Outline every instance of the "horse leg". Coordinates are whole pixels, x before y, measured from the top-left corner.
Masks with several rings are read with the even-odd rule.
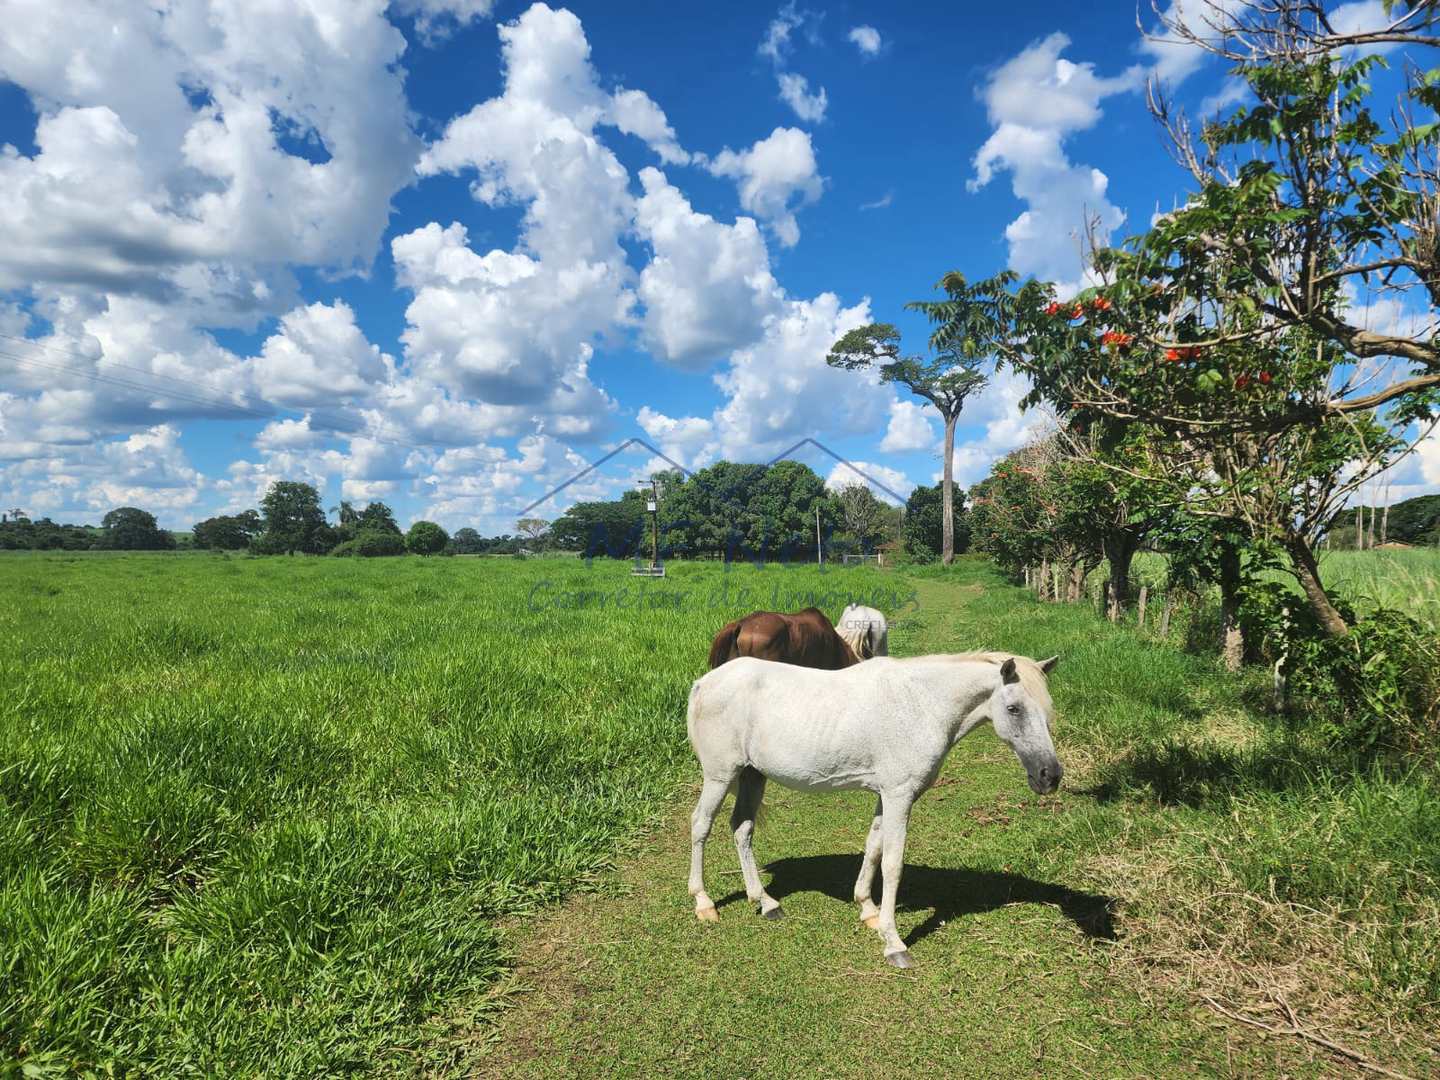
[[[882,857],[883,889],[878,929],[884,941],[885,958],[895,967],[908,968],[913,966],[913,962],[896,928],[895,911],[898,888],[903,867],[904,851],[909,815],[914,798],[908,792],[903,796],[882,794]]]
[[[748,899],[753,904],[758,905],[760,913],[767,918],[778,919],[783,916],[781,905],[764,891],[752,847],[752,841],[757,816],[763,797],[766,781],[764,775],[752,767],[747,766],[741,772],[737,787],[735,802],[731,817],[731,824],[738,853]]]
[[[881,858],[882,848],[882,820],[883,800],[877,796],[876,808],[867,838],[859,876],[855,885],[854,899],[860,906],[860,919],[870,929],[879,929],[879,912],[872,899],[873,879]]]
[[[706,778],[691,819],[691,866],[689,882],[689,892],[695,899],[695,911],[698,919],[711,922],[718,921],[718,915],[713,902],[705,892],[703,878],[704,846],[716,816],[730,786],[730,781]]]

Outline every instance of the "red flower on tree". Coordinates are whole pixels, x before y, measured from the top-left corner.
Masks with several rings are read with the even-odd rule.
[[[1051,302],[1044,310],[1045,315],[1053,317],[1061,313],[1064,309],[1060,303],[1056,302]]]
[[[1108,310],[1113,306],[1111,301],[1102,296],[1094,299],[1091,303],[1091,307],[1096,311],[1104,311]]]
[[[1271,384],[1273,380],[1273,377],[1271,373],[1267,371],[1263,371],[1258,374],[1258,379],[1261,384],[1267,386]]]

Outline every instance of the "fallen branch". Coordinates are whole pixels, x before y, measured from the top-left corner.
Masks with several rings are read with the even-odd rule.
[[[1202,995],[1203,1000],[1216,1012],[1230,1019],[1272,1034],[1297,1036],[1311,1042],[1355,1063],[1359,1067],[1396,1080],[1417,1080],[1407,1074],[1391,1070],[1368,1059],[1358,1052],[1301,1027],[1294,1012],[1283,999],[1275,999],[1289,1019],[1289,1027],[1272,1025],[1226,1008],[1207,995]]]

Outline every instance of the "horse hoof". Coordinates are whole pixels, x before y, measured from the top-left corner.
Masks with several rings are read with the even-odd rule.
[[[889,964],[897,968],[904,969],[909,969],[915,967],[914,963],[908,951],[886,954],[886,959]]]
[[[764,918],[771,920],[782,920],[784,916],[783,908],[777,905],[777,906],[767,911],[760,912]]]
[[[714,906],[696,909],[697,919],[702,922],[710,922],[714,923],[719,921],[718,913]]]
[[[879,915],[875,915],[862,919],[863,924],[868,928],[874,930],[878,930],[880,923]]]

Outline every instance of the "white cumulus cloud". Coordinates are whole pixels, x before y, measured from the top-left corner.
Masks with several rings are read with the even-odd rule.
[[[882,39],[880,33],[874,27],[867,25],[860,25],[852,28],[847,35],[847,39],[854,44],[861,54],[868,57],[878,55],[882,47]]]
[[[783,246],[794,246],[799,240],[799,229],[795,214],[799,209],[818,200],[823,190],[824,182],[819,173],[810,134],[798,129],[780,127],[744,151],[725,149],[710,162],[710,171],[716,175],[731,178],[736,182],[742,207],[767,223]]]
[[[1069,161],[1062,146],[1067,135],[1093,126],[1101,117],[1100,103],[1107,97],[1139,88],[1145,72],[1138,66],[1112,78],[1098,76],[1091,64],[1077,64],[1060,56],[1070,42],[1065,35],[1057,32],[1031,45],[993,72],[981,94],[994,130],[974,158],[975,175],[968,185],[972,191],[989,183],[999,171],[1009,171],[1014,193],[1027,208],[1005,228],[1011,269],[1077,287],[1081,276],[1080,239],[1090,218],[1095,221],[1098,238],[1103,241],[1125,220],[1123,212],[1107,200],[1108,178],[1098,169]]]

